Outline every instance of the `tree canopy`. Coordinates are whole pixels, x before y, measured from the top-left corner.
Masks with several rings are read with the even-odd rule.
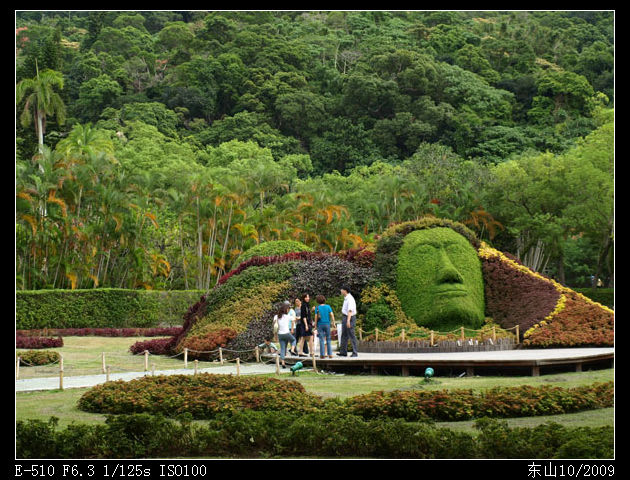
[[[331,251],[366,246],[390,224],[429,213],[469,224],[487,241],[528,261],[533,251],[546,252],[545,272],[580,284],[587,275],[565,272],[565,266],[612,278],[613,186],[614,12],[320,11],[17,11],[16,16],[16,223],[18,288],[121,286],[132,288],[204,288],[212,286],[244,250],[266,240],[297,240],[314,249]]]

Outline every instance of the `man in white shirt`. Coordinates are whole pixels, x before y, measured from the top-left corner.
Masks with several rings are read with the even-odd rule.
[[[356,357],[358,356],[357,349],[357,341],[355,333],[356,316],[357,312],[356,301],[350,292],[349,288],[345,286],[341,288],[341,292],[344,297],[344,301],[342,309],[342,320],[343,328],[340,341],[338,356],[347,356],[348,339],[352,344],[352,348],[353,352],[351,356]]]

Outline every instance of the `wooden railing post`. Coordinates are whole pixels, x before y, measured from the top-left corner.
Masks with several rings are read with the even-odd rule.
[[[406,340],[405,339],[405,330],[403,327],[402,332],[402,341]]]
[[[219,347],[219,352],[220,364],[223,365],[224,363],[223,356],[222,347]]]
[[[516,344],[519,344],[520,339],[519,336],[519,326],[517,323],[516,328]]]
[[[236,375],[239,376],[240,376],[240,358],[237,357],[236,360]]]
[[[20,368],[21,358],[22,357],[18,356],[16,362],[16,380],[19,379],[19,372]]]
[[[110,380],[111,366],[106,366],[106,382],[109,382]]]
[[[494,325],[492,328],[492,334],[493,340],[496,344],[497,337],[496,336],[496,328]]]
[[[59,389],[61,390],[65,389],[63,387],[63,378],[64,374],[63,361],[63,356],[60,356],[59,365],[60,365],[59,376]]]
[[[462,345],[465,340],[465,335],[464,326],[462,326],[461,329],[461,337]]]
[[[378,328],[375,328],[375,341],[378,342]]]
[[[188,366],[188,348],[184,348],[184,367],[187,368]]]
[[[433,347],[434,343],[434,332],[435,331],[431,330],[430,335],[430,346]]]
[[[102,373],[106,373],[106,365],[105,352],[102,352],[102,356],[101,354],[102,360]]]
[[[148,357],[149,353],[148,350],[145,350],[144,353],[144,370],[145,372],[148,371]]]
[[[259,348],[257,345],[255,348],[255,352],[256,360],[259,364],[260,362],[260,353]]]
[[[196,358],[194,361],[194,374],[197,375],[198,371],[198,361]]]

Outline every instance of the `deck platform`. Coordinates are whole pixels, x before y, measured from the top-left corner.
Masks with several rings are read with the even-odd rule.
[[[384,370],[391,374],[399,372],[404,376],[412,374],[423,376],[425,368],[430,367],[434,369],[436,375],[452,373],[466,373],[469,377],[480,372],[492,372],[525,371],[536,377],[541,374],[541,370],[553,370],[559,368],[571,371],[581,371],[585,367],[611,368],[614,364],[614,348],[565,348],[561,349],[527,349],[469,352],[415,353],[358,353],[358,357],[340,357],[333,353],[333,359],[315,357],[316,368],[331,371],[367,371],[376,374]],[[312,357],[286,356],[285,363],[290,366],[300,360],[306,367],[312,367]]]

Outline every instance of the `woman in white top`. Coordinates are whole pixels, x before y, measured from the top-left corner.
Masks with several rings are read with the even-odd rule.
[[[290,330],[291,324],[291,316],[288,314],[289,310],[289,305],[283,303],[280,307],[278,313],[274,318],[274,322],[277,322],[278,326],[278,337],[280,344],[280,356],[282,368],[286,368],[284,358],[286,354],[287,344],[291,344],[294,349],[296,341]]]

